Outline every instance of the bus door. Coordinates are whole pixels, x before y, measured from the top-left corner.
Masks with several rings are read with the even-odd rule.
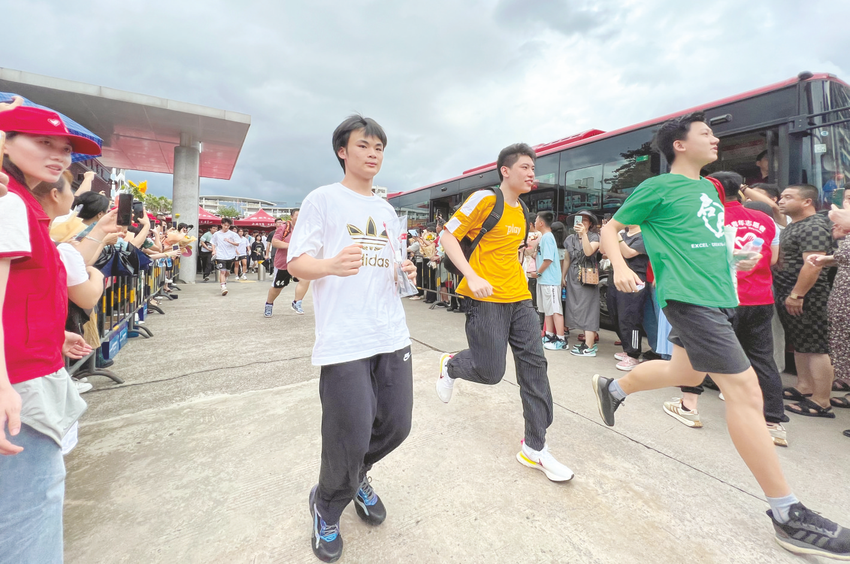
[[[432,201],[432,217],[435,222],[441,221],[444,223],[448,221],[451,215],[451,212],[454,206],[453,202],[456,198],[448,195],[447,197],[436,199]]]
[[[718,159],[703,169],[704,175],[719,171],[731,171],[736,172],[742,176],[746,184],[751,185],[762,183],[779,184],[783,174],[782,166],[788,167],[783,161],[779,145],[779,135],[777,127],[760,130],[742,133],[721,137],[718,149]]]

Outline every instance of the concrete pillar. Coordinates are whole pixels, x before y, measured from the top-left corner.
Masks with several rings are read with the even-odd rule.
[[[190,234],[197,237],[198,233],[199,214],[198,210],[199,202],[199,170],[200,154],[199,145],[192,140],[190,136],[181,133],[181,144],[174,149],[173,198],[173,206],[172,211],[178,223],[185,223],[196,226]],[[180,269],[178,279],[186,283],[194,284],[196,279],[198,246],[197,241],[193,244],[193,256],[181,258]],[[180,214],[178,219],[175,214]]]

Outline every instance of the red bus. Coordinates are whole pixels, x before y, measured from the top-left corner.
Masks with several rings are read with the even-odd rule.
[[[792,79],[610,132],[595,129],[535,147],[538,156],[536,164],[537,187],[523,197],[532,212],[551,210],[561,222],[578,210],[591,210],[600,216],[614,212],[643,180],[667,171],[668,165],[663,156],[651,151],[650,144],[657,126],[669,118],[698,110],[703,111],[716,136],[721,140],[718,160],[704,169],[704,175],[719,170],[735,170],[751,182],[764,179],[755,159],[764,151],[767,157],[767,181],[783,187],[796,183],[810,183],[821,189],[825,205],[831,197],[838,201],[850,168],[850,87],[833,75],[804,72]],[[448,219],[449,212],[474,191],[500,184],[494,162],[465,171],[460,176],[392,196],[388,200],[400,214],[408,214],[410,228],[417,228],[440,217]]]

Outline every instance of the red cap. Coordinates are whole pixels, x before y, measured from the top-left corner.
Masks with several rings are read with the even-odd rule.
[[[67,138],[71,144],[74,152],[86,155],[101,155],[101,149],[96,142],[70,132],[58,114],[52,111],[39,108],[20,106],[11,110],[0,112],[0,130],[36,136],[58,136]]]

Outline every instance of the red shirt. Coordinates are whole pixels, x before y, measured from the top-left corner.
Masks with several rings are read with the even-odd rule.
[[[776,227],[773,219],[762,212],[745,208],[739,201],[726,201],[725,206],[725,224],[736,228],[736,237],[735,248],[740,249],[749,242],[757,238],[764,240],[761,252],[762,258],[753,270],[745,272],[737,271],[737,288],[740,306],[770,305],[774,303],[772,284],[771,260],[772,256],[771,245],[776,237]]]
[[[11,263],[2,318],[5,337],[6,368],[11,383],[15,384],[54,373],[64,367],[62,351],[68,299],[66,272],[56,247],[49,236],[49,219],[41,206],[26,187],[11,178],[8,185],[10,192],[18,195],[26,205],[31,252],[31,256],[15,259]]]
[[[274,263],[274,267],[279,270],[287,270],[288,248],[286,248],[277,248],[275,252]],[[275,231],[272,241],[277,240],[289,243],[292,235],[292,226],[287,222]]]

